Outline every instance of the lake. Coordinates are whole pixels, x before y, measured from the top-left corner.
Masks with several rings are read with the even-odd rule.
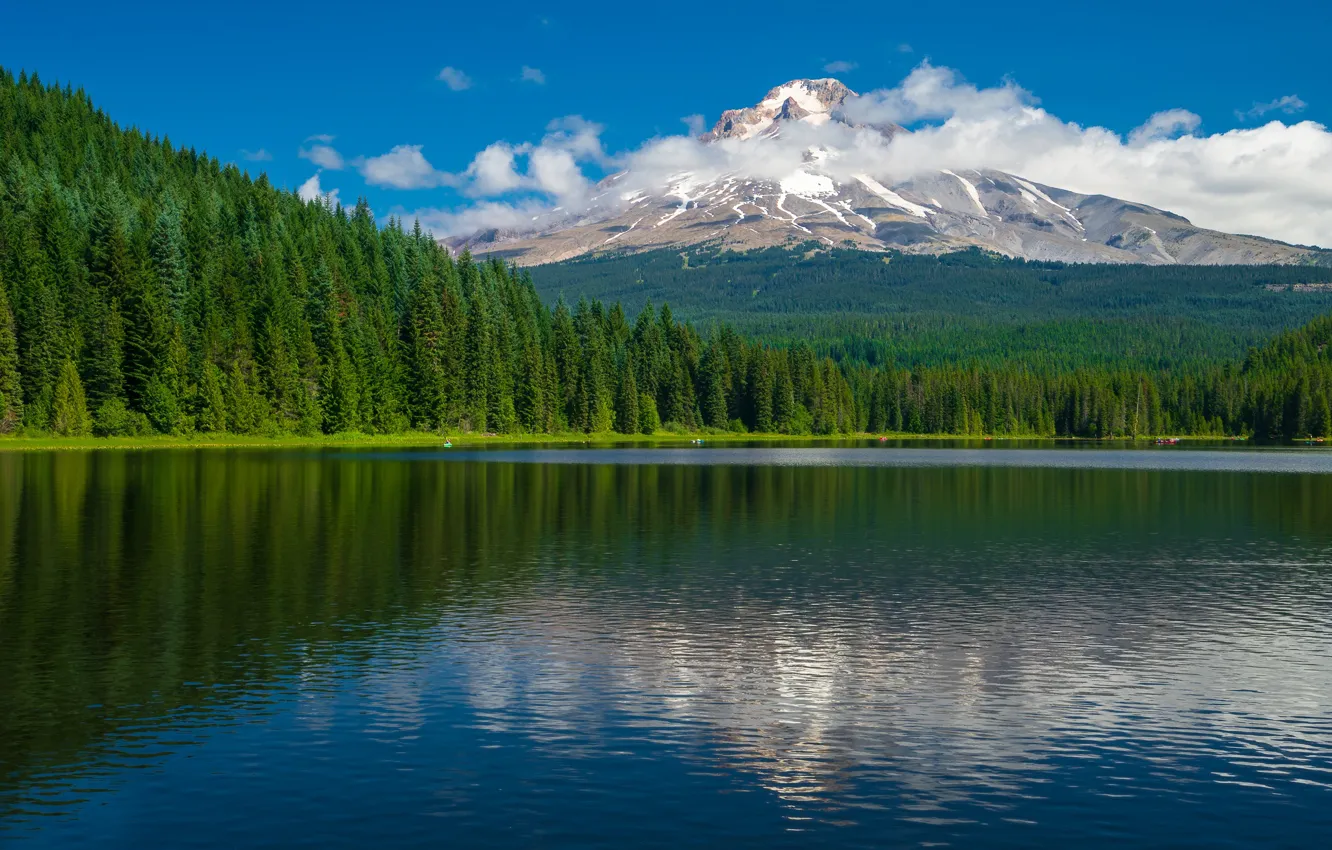
[[[1332,834],[1332,451],[858,446],[453,450],[187,450],[0,453],[0,844],[22,847],[442,846],[545,847],[811,846],[1302,847],[1325,845]]]

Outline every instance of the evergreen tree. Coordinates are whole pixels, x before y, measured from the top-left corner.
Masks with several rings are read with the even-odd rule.
[[[109,304],[100,296],[92,296],[90,331],[86,338],[83,373],[86,377],[86,389],[90,406],[97,410],[110,399],[124,399],[124,385],[122,364],[125,335],[118,304],[113,301]]]
[[[762,433],[771,433],[775,431],[773,415],[773,406],[774,390],[773,377],[766,351],[759,348],[751,358],[750,384],[752,388],[751,406],[753,411],[750,420],[750,424],[753,430]]]
[[[226,378],[220,369],[210,361],[203,366],[203,376],[199,394],[199,409],[197,417],[199,430],[208,433],[222,433],[227,431],[229,419],[225,397]]]
[[[87,408],[83,386],[76,367],[71,359],[66,358],[62,365],[55,389],[52,409],[51,430],[60,436],[85,436],[91,433],[91,421]]]
[[[626,434],[637,433],[642,428],[639,405],[639,392],[636,381],[634,365],[630,356],[626,355],[626,361],[620,371],[620,377],[615,414],[615,431]]]
[[[640,393],[639,404],[639,431],[646,435],[651,435],[661,428],[661,422],[658,413],[655,400],[652,396],[646,393]]]
[[[445,371],[442,356],[445,337],[442,314],[437,294],[424,287],[418,287],[411,295],[408,313],[405,344],[411,419],[414,426],[426,430],[441,430],[444,426],[447,407]]]
[[[724,377],[725,370],[724,355],[718,342],[714,341],[705,354],[702,367],[704,385],[703,410],[704,424],[712,428],[725,429],[728,423],[728,408],[725,394]]]
[[[188,269],[185,252],[182,211],[173,192],[169,191],[164,195],[162,206],[154,225],[150,253],[155,273],[166,295],[171,314],[178,321],[184,321],[189,288]]]
[[[0,277],[0,433],[10,433],[21,425],[23,418],[23,403],[15,323],[4,281]]]

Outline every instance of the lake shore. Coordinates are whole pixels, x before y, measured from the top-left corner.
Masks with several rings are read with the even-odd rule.
[[[942,441],[958,443],[1001,442],[1057,443],[1066,442],[1152,445],[1159,439],[1172,439],[1184,442],[1249,442],[1241,438],[1202,436],[1184,436],[1092,439],[1072,437],[958,435],[954,434],[864,433],[840,435],[793,435],[774,433],[753,433],[677,434],[660,432],[654,435],[596,434],[473,434],[443,435],[420,433],[385,435],[343,434],[306,436],[216,435],[196,434],[187,436],[99,437],[21,436],[0,437],[0,451],[105,450],[235,448],[379,448],[440,447],[447,439],[456,448],[582,445],[604,447],[657,445],[662,446],[687,445],[696,440],[712,443],[793,442],[806,443],[887,440],[900,441]]]

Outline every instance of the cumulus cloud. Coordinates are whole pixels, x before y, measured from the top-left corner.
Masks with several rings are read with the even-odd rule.
[[[321,189],[320,176],[317,172],[301,185],[297,191],[298,198],[308,203],[317,200],[321,200],[331,207],[337,206],[340,202],[337,189],[326,192]]]
[[[656,190],[687,179],[703,184],[723,175],[777,181],[801,169],[817,169],[840,182],[868,174],[886,184],[942,169],[995,169],[1074,192],[1109,195],[1177,212],[1203,227],[1332,246],[1332,133],[1314,121],[1269,124],[1204,135],[1197,115],[1183,108],[1158,112],[1126,135],[1106,128],[1064,121],[1041,107],[1036,97],[1012,80],[984,88],[965,81],[953,70],[922,63],[896,86],[871,92],[847,102],[843,110],[851,123],[788,123],[777,138],[703,143],[692,134],[651,139],[636,149],[612,156],[603,151],[598,126],[574,117],[552,123],[539,144],[497,142],[476,155],[457,184],[475,203],[457,211],[431,211],[421,218],[442,235],[461,233],[467,228],[530,226],[534,216],[596,213],[636,190]],[[889,124],[905,126],[891,141],[874,127]],[[611,184],[598,188],[596,172],[622,172]],[[814,166],[807,161],[809,148],[821,148],[828,153]]]
[[[342,170],[345,166],[344,157],[335,149],[323,141],[312,145],[299,151],[299,156],[312,162],[323,169],[332,170]],[[331,142],[332,137],[317,137],[326,138]]]
[[[930,119],[973,121],[988,116],[1015,115],[1034,106],[1037,101],[1031,94],[1010,80],[995,88],[983,89],[962,80],[954,70],[925,63],[920,64],[898,87],[873,91],[849,101],[844,108],[847,117],[857,122],[873,124],[907,124]]]
[[[451,185],[455,182],[453,175],[435,169],[423,155],[421,145],[397,145],[385,154],[374,157],[357,159],[354,164],[368,184],[399,189],[420,189]]]
[[[857,63],[839,60],[827,63],[823,66],[823,70],[827,73],[833,74],[846,73],[854,70],[858,67]]]
[[[1250,120],[1259,118],[1271,112],[1279,112],[1289,115],[1297,114],[1305,109],[1308,105],[1296,95],[1287,95],[1266,103],[1256,103],[1248,110],[1236,110],[1236,116],[1241,120]]]
[[[524,65],[521,70],[521,81],[530,82],[540,85],[545,85],[546,81],[545,75],[540,69]]]
[[[495,142],[477,154],[462,176],[461,188],[473,197],[489,197],[516,191],[533,192],[548,196],[563,205],[579,204],[589,195],[593,182],[583,171],[583,164],[605,164],[609,162],[600,140],[601,127],[578,116],[569,116],[549,123],[546,134],[539,144]]]
[[[1155,113],[1142,125],[1130,132],[1128,139],[1130,145],[1139,145],[1157,140],[1173,138],[1182,134],[1191,134],[1201,125],[1201,117],[1187,110],[1181,109],[1172,109]]]
[[[271,161],[274,157],[266,150],[261,148],[253,151],[245,149],[241,149],[240,154],[243,160],[254,162]]]
[[[466,74],[460,70],[450,66],[446,66],[437,74],[437,79],[443,82],[453,91],[460,91],[465,90],[471,87],[473,83],[472,79]]]
[[[549,220],[552,214],[550,207],[540,200],[531,199],[517,202],[484,201],[470,206],[457,209],[422,208],[409,212],[399,212],[404,222],[420,222],[423,230],[438,236],[468,235],[493,230],[499,230],[519,233],[532,229],[538,221]]]

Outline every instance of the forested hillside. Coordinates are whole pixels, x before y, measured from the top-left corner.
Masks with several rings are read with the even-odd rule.
[[[1332,368],[1327,349],[1332,322],[1321,320],[1230,366],[1199,364],[1170,368],[1064,368],[1012,358],[965,358],[935,365],[871,367],[867,357],[832,358],[813,323],[807,341],[791,332],[776,343],[710,323],[704,334],[647,304],[633,316],[595,300],[544,305],[528,276],[497,263],[452,257],[418,227],[378,226],[364,202],[349,210],[306,201],[202,154],[115,124],[82,93],[0,73],[0,432],[38,434],[318,433],[432,431],[652,433],[662,428],[832,434],[866,431],[1107,436],[1179,432],[1287,437],[1328,432]]]
[[[1225,362],[1242,358],[1248,348],[1332,310],[1332,268],[1305,266],[1171,266],[1075,265],[1014,260],[974,251],[934,256],[832,249],[811,243],[792,250],[778,248],[740,253],[705,247],[599,257],[532,268],[536,288],[549,303],[563,293],[623,303],[630,312],[647,302],[670,300],[681,319],[701,324],[726,322],[742,333],[781,343],[803,340],[834,357],[905,366],[938,365],[960,360],[993,363],[1019,359],[1036,369],[1061,370],[1092,366],[1171,367]]]

